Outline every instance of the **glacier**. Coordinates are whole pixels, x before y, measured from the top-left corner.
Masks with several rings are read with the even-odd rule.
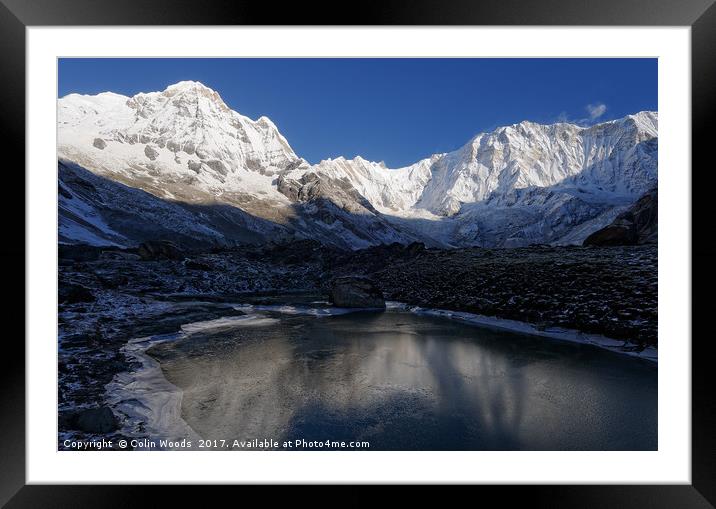
[[[547,125],[526,121],[478,134],[454,152],[436,154],[403,168],[392,168],[360,157],[328,159],[313,165],[296,154],[273,122],[265,116],[253,120],[229,108],[217,92],[196,81],[182,81],[157,92],[142,93],[129,97],[107,91],[93,96],[73,94],[58,99],[58,138],[60,242],[131,246],[143,240],[160,237],[197,245],[222,245],[310,238],[345,249],[358,249],[380,244],[421,242],[436,247],[519,247],[534,244],[577,244],[608,223],[657,184],[658,150],[658,113],[646,111],[589,126],[561,122]]]

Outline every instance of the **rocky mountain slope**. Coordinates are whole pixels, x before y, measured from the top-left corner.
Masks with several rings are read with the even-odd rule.
[[[644,112],[588,127],[564,123],[546,125],[524,122],[479,134],[455,152],[434,155],[405,168],[391,169],[363,158],[326,160],[312,166],[296,154],[274,124],[266,116],[254,121],[230,109],[216,92],[197,82],[180,82],[162,91],[128,97],[106,92],[95,96],[69,95],[58,100],[58,157],[60,161],[60,241],[130,246],[151,237],[214,245],[310,238],[343,248],[357,249],[379,244],[423,242],[430,246],[450,247],[469,246],[516,247],[537,243],[568,244],[581,243],[589,234],[605,226],[636,199],[657,184],[658,118],[655,112]]]
[[[588,236],[584,242],[585,246],[595,245],[604,246],[650,244],[655,244],[658,240],[658,190],[654,188],[645,194],[626,211],[618,215],[612,223]]]

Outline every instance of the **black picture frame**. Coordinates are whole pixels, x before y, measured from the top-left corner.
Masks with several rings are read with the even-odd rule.
[[[712,213],[707,193],[714,189],[715,169],[707,156],[712,150],[711,136],[716,112],[716,5],[713,0],[542,0],[536,1],[506,0],[437,2],[433,0],[367,2],[352,4],[313,5],[303,2],[287,3],[278,7],[272,3],[240,0],[197,1],[187,0],[0,0],[0,139],[5,147],[3,212],[5,239],[0,245],[0,254],[6,291],[5,307],[7,320],[14,319],[17,333],[4,336],[4,361],[0,369],[2,400],[0,454],[0,503],[12,507],[139,507],[149,488],[134,486],[49,486],[25,485],[25,349],[19,338],[25,327],[18,317],[25,316],[25,285],[23,266],[25,270],[25,223],[19,220],[19,210],[24,210],[25,72],[25,29],[30,26],[95,25],[456,25],[691,26],[692,53],[692,165],[695,171],[688,168],[669,169],[692,177],[692,273],[699,272],[699,278],[692,277],[692,338],[681,338],[692,343],[692,483],[688,485],[534,486],[481,488],[500,497],[501,504],[523,500],[536,507],[628,507],[703,508],[716,506],[716,403],[711,394],[713,349],[705,318],[712,309],[713,298],[708,295],[716,261],[716,238],[712,233]],[[349,503],[370,502],[372,495],[354,490],[355,495],[343,501]],[[184,490],[171,487],[162,490],[162,497],[183,496]]]

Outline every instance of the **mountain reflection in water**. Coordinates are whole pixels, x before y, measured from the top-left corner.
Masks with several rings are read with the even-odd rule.
[[[591,347],[481,328],[449,319],[415,315],[401,310],[380,313],[359,312],[329,317],[299,316],[262,312],[271,320],[221,329],[200,330],[176,342],[159,344],[147,352],[159,361],[168,380],[183,390],[182,417],[199,435],[206,439],[343,440],[367,440],[371,450],[651,450],[657,449],[657,369],[655,364]]]

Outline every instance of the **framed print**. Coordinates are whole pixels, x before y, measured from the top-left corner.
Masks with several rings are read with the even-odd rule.
[[[713,105],[716,7],[707,2],[635,2],[577,6],[553,0],[529,5],[453,2],[448,10],[427,2],[364,8],[347,25],[312,17],[312,8],[290,7],[276,18],[255,4],[209,4],[199,10],[187,2],[97,5],[2,1],[4,124],[8,150],[6,274],[20,281],[19,258],[24,253],[25,347],[12,340],[6,378],[3,500],[13,507],[63,504],[81,507],[103,493],[117,507],[137,501],[139,487],[82,487],[78,484],[530,484],[510,494],[550,506],[710,507],[714,500],[713,408],[708,391],[709,344],[691,310],[709,307],[709,299],[692,299],[692,272],[702,268],[694,283],[705,287],[714,249],[709,234],[709,170],[690,171],[703,165]]]

